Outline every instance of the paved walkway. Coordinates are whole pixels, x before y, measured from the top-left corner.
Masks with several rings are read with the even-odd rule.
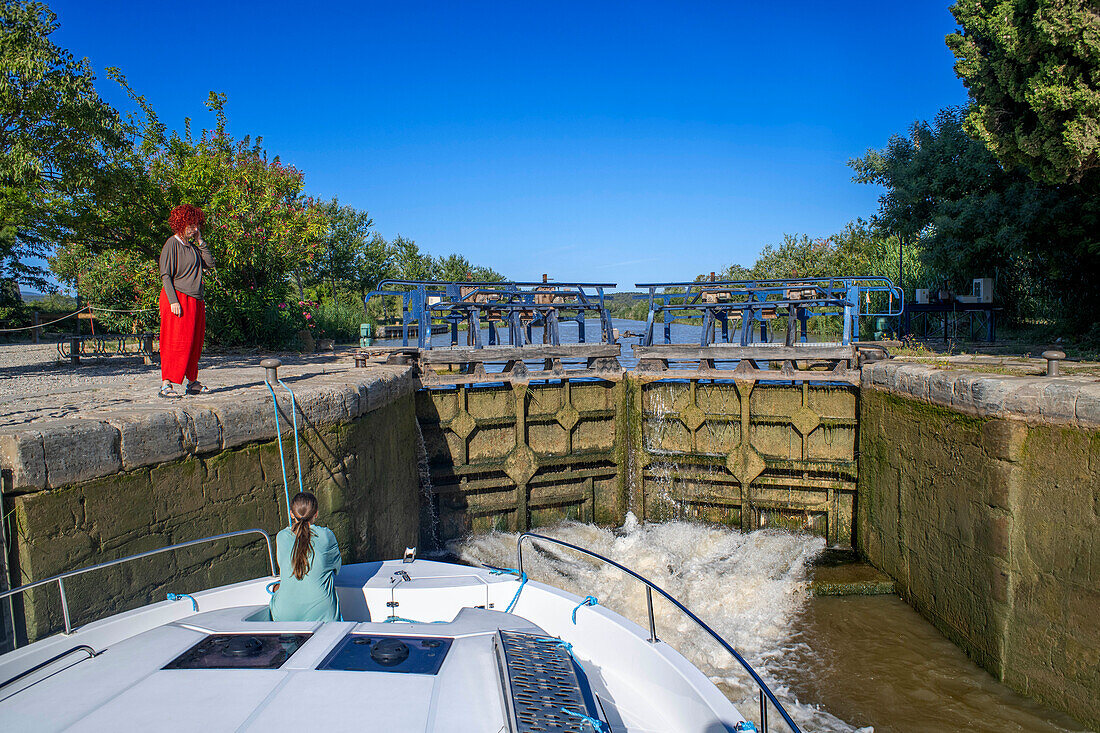
[[[314,375],[331,374],[355,368],[349,355],[331,352],[313,355],[249,352],[204,356],[200,362],[200,380],[210,388],[210,394],[168,401],[155,395],[161,383],[159,365],[144,365],[140,357],[118,357],[86,359],[78,366],[58,361],[56,344],[30,345],[0,344],[0,427],[26,425],[46,420],[76,417],[91,417],[120,409],[140,406],[168,408],[205,403],[222,403],[263,387],[263,371],[258,365],[262,358],[273,356],[280,358],[285,366],[279,370],[280,377],[294,388]]]

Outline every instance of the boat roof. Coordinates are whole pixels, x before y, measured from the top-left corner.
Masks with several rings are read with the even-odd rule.
[[[372,731],[463,731],[497,733],[506,727],[492,642],[499,629],[544,635],[542,629],[516,616],[491,609],[463,608],[451,623],[427,624],[355,623],[263,623],[262,634],[310,635],[278,669],[165,669],[176,659],[212,635],[257,632],[258,624],[248,619],[264,611],[264,607],[248,606],[205,612],[149,630],[118,643],[99,655],[41,679],[32,678],[0,693],[0,718],[8,730],[117,731],[121,722],[139,731],[152,729],[265,731],[360,730],[367,720]],[[389,671],[318,669],[337,646],[350,635],[360,638],[445,637],[453,641],[437,674],[402,674]],[[19,705],[7,706],[2,703],[18,694]]]

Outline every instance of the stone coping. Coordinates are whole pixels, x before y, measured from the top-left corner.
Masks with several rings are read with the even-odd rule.
[[[252,443],[269,441],[277,437],[271,393],[262,379],[262,371],[257,367],[236,388],[173,400],[155,397],[118,400],[105,407],[90,406],[60,419],[38,419],[18,425],[0,426],[0,467],[10,472],[9,492],[18,493],[57,488],[124,471],[150,466],[197,454],[211,453]],[[289,364],[279,373],[297,397],[299,431],[320,425],[345,423],[414,391],[415,384],[410,366],[372,364],[365,368],[344,367],[331,364],[306,374]],[[290,394],[276,385],[282,434],[292,431]]]
[[[1094,376],[1068,376],[1058,377],[1001,375],[953,369],[943,369],[894,359],[866,364],[861,371],[861,387],[880,390],[982,417],[1014,418],[1035,422],[1062,424],[1091,428],[1100,427],[1100,379]]]

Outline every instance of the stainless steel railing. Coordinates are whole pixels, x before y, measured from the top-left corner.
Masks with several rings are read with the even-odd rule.
[[[37,587],[56,582],[60,593],[62,614],[66,634],[72,634],[72,625],[64,582],[68,578],[170,551],[177,550],[196,545],[251,534],[259,534],[264,538],[272,577],[276,575],[273,551],[270,536],[263,530],[257,528],[230,532],[176,544],[70,571],[14,588],[0,593],[0,600],[22,593]]]
[[[87,654],[89,659],[97,656],[103,652],[98,652],[89,645],[81,644],[58,654],[23,671],[11,678],[0,683],[0,690],[21,680],[26,678],[35,673],[72,654],[79,652],[83,652]]]
[[[650,643],[656,643],[658,639],[656,633],[652,594],[654,590],[677,608],[724,648],[748,673],[756,683],[760,692],[761,725],[763,733],[767,733],[768,728],[766,700],[771,702],[793,733],[802,733],[799,728],[765,682],[753,668],[726,640],[679,601],[667,592],[643,576],[629,568],[600,554],[587,549],[555,538],[528,532],[521,534],[517,540],[517,569],[523,574],[523,544],[526,539],[543,541],[570,549],[604,562],[617,568],[644,584],[646,591]]]

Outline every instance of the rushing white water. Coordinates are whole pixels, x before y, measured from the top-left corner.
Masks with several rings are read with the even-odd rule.
[[[853,727],[824,711],[798,702],[782,682],[784,661],[795,647],[793,621],[808,598],[807,563],[825,547],[820,537],[767,529],[745,534],[733,529],[683,522],[641,524],[629,513],[625,525],[616,531],[574,521],[538,531],[603,554],[648,577],[695,612],[738,650],[766,680],[803,730],[854,731]],[[525,569],[532,578],[578,594],[597,596],[600,603],[646,627],[647,620],[644,587],[616,569],[562,548],[542,545],[524,555]],[[758,719],[755,687],[733,659],[673,606],[654,595],[658,636],[681,652],[721,687],[748,718]],[[450,546],[467,563],[514,566],[516,534],[492,533],[473,536]],[[771,730],[785,730],[774,710],[770,716]]]

